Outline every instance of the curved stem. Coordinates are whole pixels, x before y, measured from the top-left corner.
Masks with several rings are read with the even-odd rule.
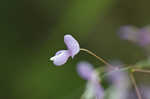
[[[136,72],[141,72],[146,73],[150,73],[150,71],[149,70],[137,69],[132,69]]]
[[[102,58],[98,56],[94,53],[93,52],[83,48],[80,48],[81,51],[84,51],[91,55],[95,57],[106,65],[109,66],[114,67],[112,65],[107,62]]]
[[[138,88],[136,82],[134,78],[133,73],[130,73],[131,82],[132,82],[136,92],[138,99],[142,99],[142,97]]]

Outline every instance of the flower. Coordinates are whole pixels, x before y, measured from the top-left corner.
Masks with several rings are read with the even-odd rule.
[[[92,78],[94,67],[93,69],[92,65],[87,62],[80,62],[79,64],[78,62],[78,66],[77,69],[78,73],[83,79],[87,80],[91,80]]]
[[[119,68],[123,66],[122,65],[119,61],[118,63],[116,62],[111,63],[113,64],[114,68],[110,67],[112,68],[108,68],[109,76],[108,74],[108,79],[111,83],[112,85],[113,86],[109,88],[111,88],[110,91],[109,99],[127,99],[129,89],[130,85],[128,75],[125,71],[120,70]]]
[[[92,66],[92,65],[87,62],[80,62],[79,64],[78,62],[77,70],[79,75],[84,79],[88,81],[87,85],[87,89],[85,93],[87,94],[84,96],[88,97],[92,97],[90,99],[94,97],[97,99],[103,99],[104,95],[104,91],[99,82],[100,81],[98,75],[96,71],[95,72]]]
[[[139,35],[138,42],[139,40],[138,44],[141,46],[145,46],[150,45],[150,27],[146,26],[148,27],[145,27],[141,29],[140,28]]]
[[[143,47],[145,47],[149,45],[150,45],[150,26],[142,27],[144,28],[139,29],[133,26],[122,26],[119,31],[119,34],[122,39],[131,41]]]
[[[139,87],[142,97],[145,99],[149,99],[150,97],[150,87],[146,85],[142,85],[141,87],[140,85],[140,89]]]
[[[150,93],[149,95],[150,91],[150,87],[146,85],[140,85],[139,88],[140,93],[142,97],[142,99],[149,99],[150,97]],[[126,99],[137,99],[138,98],[136,92],[133,90],[131,90],[127,93],[129,93],[128,96],[128,98]]]
[[[129,25],[130,26],[124,26],[120,27],[118,34],[119,34],[120,38],[124,40],[128,40],[133,42],[137,42],[137,37],[138,39],[137,31],[138,33],[139,29],[133,26]]]
[[[70,56],[71,56],[73,59],[75,55],[79,53],[80,49],[79,43],[78,43],[76,39],[71,36],[71,35],[68,34],[64,36],[64,41],[67,47],[67,50],[61,50],[57,52],[56,52],[55,56],[54,56],[51,58],[49,59],[54,62],[53,63],[57,66],[59,66],[65,64]]]

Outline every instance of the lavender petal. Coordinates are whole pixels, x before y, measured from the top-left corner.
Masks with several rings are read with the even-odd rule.
[[[87,62],[82,62],[78,63],[77,69],[78,73],[82,78],[86,80],[90,80],[93,74],[94,69],[93,69],[92,65]]]
[[[148,27],[145,27],[141,29],[140,29],[139,33],[138,44],[142,46],[145,46],[150,45],[150,27],[146,26]]]
[[[58,66],[62,65],[66,63],[70,55],[68,51],[69,50],[61,50],[59,51],[55,54],[56,55],[49,59],[52,60],[54,64]]]
[[[133,42],[137,42],[138,36],[138,31],[139,31],[136,27],[132,26],[128,25],[130,26],[122,26],[119,31],[118,33],[121,38],[125,40],[128,40]]]
[[[64,37],[64,41],[68,49],[70,54],[71,54],[72,58],[80,51],[80,47],[79,44],[75,38],[74,38],[70,35],[65,35]]]

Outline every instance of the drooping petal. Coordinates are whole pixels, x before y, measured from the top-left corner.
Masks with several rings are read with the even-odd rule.
[[[59,51],[55,54],[56,55],[49,59],[52,60],[54,64],[58,66],[62,65],[66,63],[70,55],[68,51],[69,50],[61,50]]]
[[[78,62],[77,69],[78,73],[83,79],[88,80],[92,79],[93,72],[94,70],[92,66],[92,65],[87,62],[80,62],[79,64]]]
[[[65,35],[64,37],[64,41],[68,49],[70,54],[71,54],[72,58],[80,51],[80,47],[79,44],[75,38],[74,38],[70,35]]]

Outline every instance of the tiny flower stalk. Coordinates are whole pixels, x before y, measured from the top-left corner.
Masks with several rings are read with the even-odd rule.
[[[91,55],[95,57],[100,61],[104,63],[104,64],[108,66],[113,66],[107,62],[102,58],[98,56],[94,53],[93,52],[83,48],[80,48],[81,51],[84,51]]]
[[[150,73],[150,71],[148,70],[138,69],[134,68],[136,69],[133,69],[135,73],[136,72],[146,73]]]
[[[135,79],[133,75],[133,72],[130,72],[130,75],[129,73],[131,81],[135,89],[138,99],[142,99],[142,97],[138,87],[136,83]]]
[[[67,48],[67,50],[61,50],[57,52],[56,52],[55,56],[51,57],[50,60],[54,62],[53,63],[57,66],[60,66],[65,64],[70,56],[71,58],[72,56],[72,60],[76,54],[77,55],[80,51],[88,52],[87,53],[95,57],[106,65],[109,66],[110,66],[112,65],[107,62],[102,58],[98,56],[94,53],[86,49],[82,48],[80,48],[80,46],[77,40],[72,36],[68,34],[64,36],[64,43],[66,44]]]

